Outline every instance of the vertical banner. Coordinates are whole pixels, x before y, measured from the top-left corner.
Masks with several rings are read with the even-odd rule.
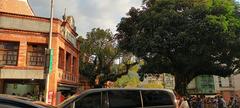
[[[52,71],[52,67],[53,59],[53,49],[50,49],[50,53],[49,64],[49,73],[53,72]]]
[[[45,52],[45,62],[44,73],[46,74],[50,74],[52,71],[53,55],[53,49],[46,49]]]

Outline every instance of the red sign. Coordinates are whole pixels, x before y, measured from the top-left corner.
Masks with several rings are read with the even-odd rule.
[[[53,96],[53,92],[51,91],[49,91],[48,94],[48,104],[52,105]]]

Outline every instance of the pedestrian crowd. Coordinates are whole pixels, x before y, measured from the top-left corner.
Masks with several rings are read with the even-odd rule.
[[[196,96],[192,96],[188,98],[184,97],[179,98],[178,102],[177,104],[178,108],[240,108],[240,97],[237,95],[230,97],[230,100],[228,101],[224,100],[223,96],[219,95],[218,96],[212,97],[205,97],[201,96],[201,97]]]

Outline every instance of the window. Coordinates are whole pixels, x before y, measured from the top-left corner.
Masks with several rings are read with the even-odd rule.
[[[27,64],[30,66],[44,66],[45,60],[45,50],[47,47],[47,45],[40,45],[32,44],[28,44],[28,48],[27,59]]]
[[[71,54],[67,52],[66,55],[66,61],[65,68],[67,72],[71,72]]]
[[[77,69],[77,63],[76,65],[77,61],[76,63],[76,57],[73,57],[72,68],[72,73],[76,73]]]
[[[142,107],[141,103],[140,92],[138,91],[110,91],[108,92],[109,100],[109,108],[133,108]]]
[[[97,92],[99,93],[93,93],[86,96],[80,99],[75,102],[75,108],[101,108],[101,92]]]
[[[16,66],[17,64],[18,59],[18,55],[19,43],[13,42],[0,42],[0,65],[12,65]]]
[[[233,87],[232,82],[232,77],[229,77],[229,87]]]
[[[222,87],[222,84],[220,82],[219,87]]]
[[[219,77],[219,87],[227,88],[229,87],[233,87],[232,84],[232,83],[231,79],[232,81],[231,77]]]
[[[219,87],[222,87],[221,78],[222,77],[218,77],[218,83]]]
[[[151,90],[153,91],[142,91],[143,103],[144,107],[157,106],[170,105],[174,105],[173,101],[170,94],[168,92],[162,91],[155,91]]]
[[[61,48],[59,48],[59,55],[58,59],[59,57],[58,63],[58,67],[62,69],[64,68],[64,50]]]

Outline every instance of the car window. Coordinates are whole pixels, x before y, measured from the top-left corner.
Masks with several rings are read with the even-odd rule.
[[[141,103],[140,92],[138,91],[108,91],[109,103],[109,108],[139,108],[137,107],[141,108]]]
[[[101,92],[97,92],[97,93],[88,94],[88,95],[83,97],[83,98],[80,99],[75,102],[75,108],[101,108]]]
[[[174,105],[173,101],[170,94],[168,92],[164,91],[156,91],[153,90],[149,91],[142,91],[142,93],[143,103],[144,107],[153,106],[157,106],[170,105]]]

